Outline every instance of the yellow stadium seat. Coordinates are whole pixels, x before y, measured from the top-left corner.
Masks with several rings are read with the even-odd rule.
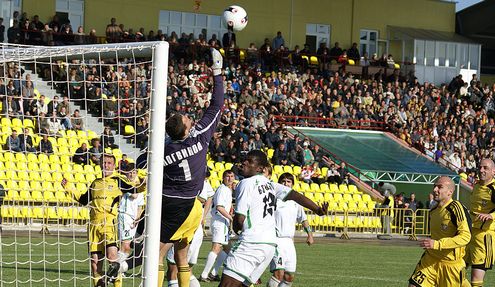
[[[88,140],[90,140],[94,138],[99,138],[99,135],[95,132],[91,130],[88,130],[87,132],[87,136]]]
[[[274,165],[273,168],[273,173],[281,174],[284,173],[284,169],[283,166],[279,165]]]
[[[27,167],[29,171],[40,171],[40,168],[38,164],[36,163],[38,162],[30,162],[32,161],[28,162],[28,166]]]
[[[6,194],[4,200],[10,201],[14,200],[16,201],[20,199],[19,191],[17,189],[17,183],[12,181],[9,188],[9,184],[7,182],[7,186],[8,190],[7,189]]]
[[[347,185],[343,184],[342,184],[338,186],[340,187],[339,188],[340,192],[344,193],[348,193],[349,191]]]
[[[87,182],[85,175],[82,173],[76,173],[78,174],[74,174],[74,179],[76,182],[85,183]]]
[[[54,194],[52,191],[44,190],[43,193],[43,197],[44,201],[49,202],[56,201]]]
[[[352,59],[348,59],[348,64],[351,65],[355,65],[355,61]]]
[[[60,159],[57,155],[51,154],[49,157],[49,161],[51,164],[55,163],[59,164],[60,163]]]
[[[361,212],[366,212],[368,211],[368,207],[366,203],[362,201],[359,201],[358,204],[358,211]]]
[[[18,180],[17,173],[13,170],[8,170],[4,173],[6,174],[6,179],[9,180],[13,180],[17,181]]]
[[[304,195],[308,198],[313,201],[315,201],[315,199],[313,193],[309,192],[304,192]]]
[[[136,133],[134,127],[131,125],[126,125],[124,128],[124,135],[126,136],[130,136],[135,134]]]
[[[321,169],[321,173],[322,177],[326,177],[329,169],[328,167],[322,167]]]
[[[351,212],[356,212],[358,210],[358,206],[357,206],[356,202],[352,201],[350,201],[346,204],[348,204],[348,210]]]
[[[33,216],[32,209],[26,206],[23,206],[21,209],[22,217],[25,218],[29,219],[33,218]]]
[[[2,127],[11,127],[11,120],[8,118],[4,117],[2,118],[0,123]]]
[[[75,137],[71,138],[69,138],[68,142],[68,146],[72,148],[75,147],[77,148],[75,149],[79,148],[80,144],[79,146],[79,142],[77,138]]]
[[[11,152],[8,152],[4,153],[4,161],[7,162],[14,162],[15,160],[15,155]]]
[[[66,193],[62,191],[56,191],[54,195],[55,195],[55,199],[60,202],[64,202],[68,201],[67,196],[66,198]]]
[[[43,208],[39,207],[33,207],[32,210],[32,217],[36,219],[42,219],[43,217]]]
[[[69,138],[77,138],[77,132],[73,130],[66,130],[66,137]]]
[[[339,189],[337,185],[335,184],[330,184],[329,187],[330,192],[333,193],[339,193]]]
[[[49,172],[51,171],[51,165],[47,162],[43,162],[39,164],[39,167],[40,171],[44,171]]]
[[[63,179],[64,178],[62,174],[63,173],[57,172],[53,172],[52,174],[52,178],[53,182],[55,182],[60,183]]]
[[[225,56],[225,50],[222,48],[220,48],[219,51],[224,58]]]
[[[52,177],[50,172],[46,171],[42,171],[44,172],[41,172],[40,177],[42,182],[48,181],[50,182],[52,181]]]
[[[309,65],[309,60],[308,56],[304,55],[301,56],[303,60],[305,60]]]
[[[81,139],[82,140],[87,140],[88,137],[86,132],[81,130],[78,130],[77,133],[77,138]]]
[[[24,181],[19,183],[19,187],[22,189],[19,192],[20,201],[21,200],[26,201],[30,201],[32,198],[30,191],[29,192],[30,187],[28,182],[27,182]],[[27,188],[24,186],[27,185]]]
[[[215,170],[218,172],[223,172],[225,168],[224,165],[224,163],[222,162],[215,162]]]
[[[47,154],[41,153],[38,156],[38,162],[41,163],[47,163],[49,162],[49,158]]]
[[[83,194],[87,192],[88,188],[86,184],[84,183],[79,182],[78,184],[77,182],[76,188],[79,193],[79,194]]]
[[[319,193],[321,192],[320,187],[317,183],[311,183],[310,188],[311,192]]]
[[[396,63],[394,65],[394,69],[400,69],[400,64]]]
[[[217,179],[211,179],[210,181],[210,185],[211,185],[213,189],[217,189],[221,184],[221,182]]]
[[[330,192],[329,185],[327,183],[324,183],[320,184],[320,191],[325,193],[329,193]]]
[[[11,135],[12,133],[12,128],[9,126],[3,126],[1,129],[2,132],[0,133],[5,137],[7,137]]]
[[[299,192],[301,191],[300,188],[300,184],[297,182],[295,182],[292,187],[292,189]]]
[[[61,170],[61,165],[58,163],[54,163],[50,164],[51,171],[54,172],[60,172]]]
[[[11,121],[11,126],[14,128],[20,128],[18,127],[22,128],[23,125],[22,120],[21,120],[17,118],[13,118]]]
[[[87,182],[90,183],[92,183],[96,178],[95,174],[91,173],[87,173],[85,177]]]
[[[73,173],[84,173],[84,169],[82,165],[76,164],[75,163],[72,167],[73,171]]]
[[[17,166],[15,162],[11,161],[6,161],[4,164],[5,168],[7,171],[10,170],[16,170],[17,168]]]
[[[324,201],[329,202],[334,201],[333,195],[330,193],[324,193]]]
[[[274,153],[274,149],[268,149],[267,152],[267,156],[270,160],[272,158]]]
[[[243,50],[239,50],[239,57],[240,61],[244,62],[242,61],[244,61],[246,56],[246,52]]]
[[[293,173],[296,177],[297,176],[301,174],[301,170],[302,170],[300,166],[294,166],[293,169]]]
[[[42,201],[43,199],[43,195],[41,191],[39,190],[33,190],[31,194],[31,197],[33,201]]]
[[[25,154],[23,153],[16,153],[15,158],[17,162],[27,162],[27,159]]]
[[[48,192],[46,191],[53,192],[54,192],[54,188],[52,182],[48,181],[44,181],[43,183],[42,181],[42,188],[43,192]]]
[[[351,184],[349,186],[348,184],[348,189],[350,193],[357,193],[359,192],[356,186]]]
[[[343,197],[341,193],[334,193],[333,196],[334,200],[337,202],[343,201]]]
[[[291,166],[287,165],[283,166],[283,171],[287,173],[293,174],[293,168]]]
[[[362,198],[360,194],[354,193],[352,196],[353,200],[357,202],[361,202],[362,200]]]
[[[39,181],[31,180],[30,183],[30,189],[33,191],[37,190],[38,191],[42,191],[42,189],[41,182]]]
[[[319,65],[319,61],[317,57],[315,56],[311,56],[310,59],[310,65],[318,66]]]
[[[308,183],[304,182],[300,182],[300,185],[301,191],[306,192],[311,190],[310,185]]]
[[[343,200],[346,202],[352,201],[352,199],[353,199],[351,194],[345,193],[347,194],[343,194]]]
[[[366,202],[368,202],[372,201],[371,196],[368,194],[363,194],[362,196],[362,200]]]
[[[65,174],[73,172],[72,171],[72,165],[69,163],[65,163],[61,165],[62,172]]]
[[[29,173],[26,171],[19,171],[17,174],[19,180],[24,181],[30,180],[29,179]]]
[[[55,146],[54,148],[54,152],[58,155],[60,156],[73,154],[77,148],[77,147],[72,148],[72,150],[67,146],[59,146],[55,152]]]
[[[45,207],[44,210],[44,214],[45,218],[50,219],[58,219],[58,216],[54,207]]]
[[[23,121],[23,127],[26,128],[30,128],[34,129],[34,124],[32,120],[28,118],[25,118]]]
[[[225,166],[225,170],[231,170],[233,167],[233,163],[227,162],[229,163],[225,163],[224,168]]]
[[[324,198],[323,193],[314,193],[314,201],[318,202],[319,203],[323,202],[324,200]]]
[[[81,208],[79,215],[80,218],[82,219],[89,220],[90,212],[89,214],[89,209],[87,208]]]
[[[60,163],[63,164],[71,164],[72,160],[71,162],[71,157],[68,155],[61,155],[59,156],[60,158]]]

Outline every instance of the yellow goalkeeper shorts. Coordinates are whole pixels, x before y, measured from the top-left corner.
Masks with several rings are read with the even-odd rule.
[[[464,260],[450,261],[442,261],[425,254],[424,253],[414,272],[409,279],[409,283],[418,287],[443,287],[458,286],[465,287],[470,286],[470,284],[466,277],[465,263]]]
[[[88,229],[89,247],[89,252],[92,253],[98,252],[105,253],[106,247],[113,246],[117,246],[118,241],[117,234],[117,226],[114,220],[108,219],[110,220],[96,221],[91,221]]]
[[[473,268],[481,269],[485,270],[492,269],[494,261],[493,246],[493,239],[495,236],[495,232],[491,230],[483,230],[476,228],[472,228],[472,236],[467,250],[469,258],[468,259],[471,264]]]

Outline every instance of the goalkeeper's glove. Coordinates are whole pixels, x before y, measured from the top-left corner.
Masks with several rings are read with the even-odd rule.
[[[214,76],[220,75],[222,70],[223,64],[223,58],[220,52],[217,50],[213,48],[211,48],[211,51],[213,63],[211,67]]]

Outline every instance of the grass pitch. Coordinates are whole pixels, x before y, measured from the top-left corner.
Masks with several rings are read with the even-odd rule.
[[[310,247],[303,243],[295,243],[298,255],[298,268],[294,286],[314,287],[318,286],[372,287],[376,286],[385,287],[407,286],[407,281],[422,253],[422,249],[418,247],[416,243],[403,240],[399,241],[359,240],[317,239],[317,243]],[[86,245],[84,237],[80,237],[73,241],[71,237],[46,237],[44,241],[40,238],[17,237],[1,235],[0,268],[0,286],[28,286],[32,287],[43,286],[91,286],[89,279],[89,264]],[[203,268],[211,243],[206,240],[203,244],[197,266],[192,270],[198,278]],[[495,282],[495,274],[489,271],[486,278],[485,286],[492,286]],[[138,281],[131,278],[126,278],[123,286],[139,286]],[[264,287],[270,274],[266,271],[262,278]],[[218,286],[218,282],[200,284],[206,287]],[[57,240],[63,243],[58,245]]]

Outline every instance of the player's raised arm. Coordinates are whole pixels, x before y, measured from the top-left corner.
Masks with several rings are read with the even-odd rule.
[[[223,59],[222,56],[218,50],[211,48],[211,52],[213,61],[211,68],[213,73],[214,83],[210,105],[206,110],[202,118],[198,122],[195,127],[196,131],[199,135],[203,135],[209,139],[213,134],[216,128],[220,118],[221,112],[224,102],[224,95],[223,76],[221,75],[223,63]]]
[[[64,188],[71,196],[71,198],[75,199],[78,202],[82,205],[87,205],[91,200],[91,191],[93,187],[93,184],[91,184],[91,185],[86,192],[78,197],[76,194],[77,193],[76,189],[69,186],[68,183],[67,179],[64,178],[61,183]]]
[[[326,215],[328,210],[328,203],[324,203],[320,206],[315,203],[310,199],[296,191],[292,190],[291,190],[286,197],[285,200],[292,200],[296,202],[302,206],[311,210],[316,214],[322,216],[322,215]]]

